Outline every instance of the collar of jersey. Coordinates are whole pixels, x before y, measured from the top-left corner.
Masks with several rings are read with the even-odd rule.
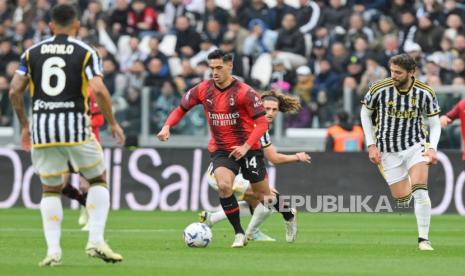
[[[236,80],[237,79],[233,78],[233,81],[227,86],[223,88],[218,87],[214,81],[213,83],[214,85],[216,89],[217,89],[221,92],[223,92],[227,90],[233,86],[236,82]]]
[[[397,92],[398,94],[405,95],[409,94],[412,90],[415,83],[415,79],[416,78],[412,77],[412,83],[410,87],[409,86],[408,90],[404,91],[400,91],[395,85],[394,88]]]

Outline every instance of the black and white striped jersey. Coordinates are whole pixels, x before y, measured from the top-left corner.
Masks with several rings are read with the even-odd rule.
[[[378,149],[382,152],[397,152],[405,150],[415,144],[426,140],[426,133],[424,121],[424,115],[430,117],[438,114],[440,110],[434,90],[429,86],[420,81],[415,79],[408,91],[402,92],[395,87],[391,78],[387,78],[373,84],[370,88],[362,102],[368,109],[373,110],[376,114],[376,142]]]
[[[260,138],[260,142],[263,149],[264,148],[268,147],[272,144],[269,133],[267,130],[264,135]]]
[[[88,81],[95,76],[102,76],[102,62],[95,49],[81,41],[65,35],[57,35],[34,45],[22,54],[20,65],[16,72],[21,75],[29,76],[29,88],[32,99],[31,135],[33,147],[41,147],[80,144],[85,142],[91,134],[89,114]]]

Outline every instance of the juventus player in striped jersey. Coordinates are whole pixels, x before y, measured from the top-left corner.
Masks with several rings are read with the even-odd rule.
[[[38,264],[42,266],[55,266],[60,264],[62,251],[60,246],[61,226],[63,215],[60,195],[63,184],[62,175],[69,172],[69,165],[76,172],[80,172],[90,184],[86,205],[89,216],[89,237],[86,249],[87,255],[99,258],[107,262],[122,262],[122,256],[112,251],[104,239],[104,230],[109,208],[109,196],[106,180],[102,149],[91,133],[89,116],[88,87],[92,89],[98,104],[108,123],[112,134],[119,144],[123,144],[125,139],[123,131],[117,123],[112,113],[110,95],[102,80],[101,61],[95,50],[86,44],[74,38],[80,26],[75,8],[70,5],[64,4],[55,6],[52,10],[52,19],[50,27],[55,36],[34,45],[25,51],[21,58],[21,63],[11,83],[10,98],[21,124],[21,137],[23,149],[30,150],[32,145],[31,156],[34,169],[39,174],[42,184],[43,193],[40,205],[44,232],[48,249],[46,258]],[[32,101],[32,121],[30,125],[24,106],[23,93],[28,84]]]
[[[250,240],[261,241],[276,241],[261,231],[255,224],[260,224],[267,218],[269,214],[262,216],[264,206],[257,200],[248,180],[245,179],[240,172],[234,180],[233,190],[236,197],[239,201],[240,213],[241,216],[253,216],[246,231],[247,238]],[[281,94],[273,91],[264,92],[261,96],[266,112],[266,118],[269,124],[273,122],[279,112],[285,113],[298,111],[301,106],[298,98],[293,97]],[[303,162],[310,163],[311,158],[306,152],[299,152],[295,154],[283,154],[278,152],[276,148],[272,145],[268,131],[262,136],[260,141],[266,158],[274,165],[297,162]],[[201,211],[200,216],[200,222],[205,223],[211,227],[215,224],[227,218],[223,211],[221,210],[214,212]],[[207,174],[207,180],[209,184],[213,189],[218,190],[218,186],[212,168],[210,164]],[[296,236],[287,234],[292,231],[286,231],[286,242],[295,242]],[[275,189],[271,189],[274,194],[278,193]],[[295,214],[296,210],[292,207],[291,211]],[[289,224],[285,219],[286,228]]]
[[[431,214],[431,204],[428,192],[427,182],[428,178],[428,165],[432,165],[437,163],[436,153],[441,131],[439,116],[440,109],[433,89],[427,85],[414,78],[416,64],[413,58],[406,54],[401,54],[391,58],[389,62],[391,77],[373,84],[362,102],[361,119],[369,154],[370,161],[379,166],[381,172],[389,185],[391,193],[396,200],[399,207],[408,207],[413,196],[419,236],[418,241],[419,250],[433,250],[428,238]],[[429,132],[429,145],[425,143],[427,137],[424,128],[424,114],[428,118]],[[375,111],[377,123],[374,138],[371,116]]]

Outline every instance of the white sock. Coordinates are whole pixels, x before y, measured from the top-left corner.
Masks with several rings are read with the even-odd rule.
[[[109,192],[107,188],[102,186],[97,185],[90,187],[88,194],[86,206],[88,212],[89,218],[88,222],[89,230],[89,242],[98,245],[104,243],[104,231],[107,218],[109,210],[110,203],[109,198]]]
[[[223,210],[219,210],[210,214],[210,220],[212,224],[215,224],[223,220],[224,220],[228,219]],[[248,217],[252,215],[250,211],[250,208],[247,202],[245,201],[239,201],[238,203],[240,210],[240,216],[243,217]]]
[[[55,195],[42,197],[40,204],[40,208],[42,219],[44,233],[48,249],[47,252],[47,256],[54,254],[60,254],[61,256],[62,251],[60,246],[61,228],[61,223],[63,219],[63,212],[61,200],[59,194]]]
[[[272,210],[266,207],[263,204],[259,203],[261,204],[257,205],[255,209],[253,214],[246,231],[246,234],[250,235],[256,232],[257,231],[259,226],[272,214]]]
[[[413,192],[415,213],[418,227],[419,237],[424,239],[428,239],[428,235],[429,231],[431,215],[431,202],[427,190],[419,189]]]

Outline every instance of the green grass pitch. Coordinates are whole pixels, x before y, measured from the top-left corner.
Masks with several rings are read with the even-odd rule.
[[[62,235],[63,265],[55,268],[38,268],[37,263],[44,257],[46,250],[41,225],[40,212],[36,210],[10,209],[0,211],[0,275],[59,275],[63,276],[78,275],[84,276],[99,275],[298,275],[465,275],[465,218],[455,215],[433,216],[430,236],[435,250],[431,252],[419,252],[416,247],[416,224],[413,214],[319,214],[299,213],[299,238],[293,245],[284,241],[284,228],[280,214],[274,214],[262,227],[263,231],[276,238],[277,242],[251,242],[245,249],[230,249],[233,238],[232,231],[227,221],[222,222],[213,228],[213,240],[209,247],[202,249],[185,247],[181,234],[185,226],[197,220],[197,214],[192,212],[136,212],[124,210],[111,212],[107,226],[106,238],[110,245],[125,258],[121,264],[107,264],[99,260],[87,257],[84,252],[88,233],[79,231],[77,223],[78,211],[65,210]],[[248,220],[243,220],[244,227]]]

